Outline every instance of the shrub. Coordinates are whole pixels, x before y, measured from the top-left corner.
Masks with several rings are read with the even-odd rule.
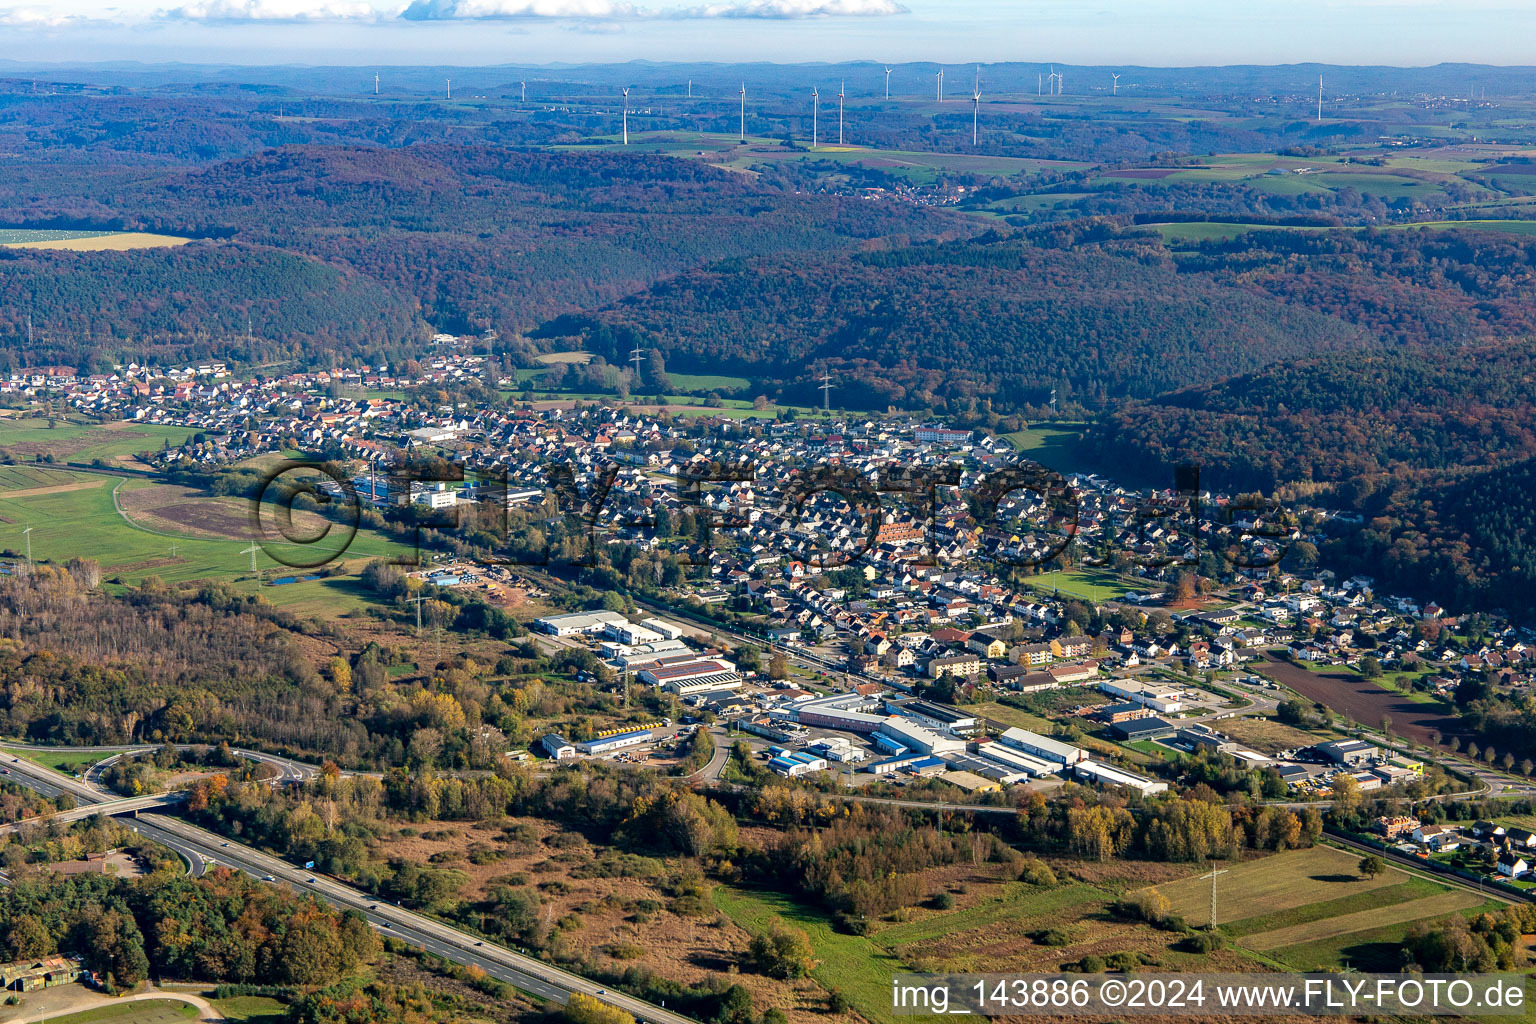
[[[1179,945],[1181,949],[1192,953],[1207,954],[1222,947],[1223,943],[1220,935],[1210,931],[1191,932]]]
[[[1023,859],[1018,868],[1017,879],[1032,885],[1043,886],[1054,886],[1057,882],[1057,878],[1052,870],[1043,860],[1033,857]]]

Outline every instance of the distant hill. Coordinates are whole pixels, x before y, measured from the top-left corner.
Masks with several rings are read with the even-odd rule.
[[[289,147],[191,170],[126,173],[78,168],[56,181],[29,175],[0,176],[0,205],[16,225],[147,230],[281,249],[361,276],[419,309],[420,323],[459,334],[494,328],[504,337],[565,311],[600,307],[672,274],[726,258],[840,251],[886,239],[959,237],[979,230],[962,218],[903,203],[793,194],[696,161],[627,154],[517,152],[490,147],[419,146],[406,148]],[[257,359],[290,354],[295,345],[311,354],[376,359],[418,353],[407,330],[393,345],[346,320],[320,328],[299,323],[275,309],[283,290],[255,290],[255,278],[241,276],[245,290],[219,289],[232,305],[252,307]],[[170,263],[144,258],[136,267],[138,296],[147,304],[162,304],[179,285],[173,274],[157,283],[151,269]],[[0,345],[24,340],[24,295],[0,308]],[[53,284],[55,298],[67,305],[68,285]],[[91,273],[90,257],[73,264]],[[76,305],[74,315],[88,315],[90,306]],[[196,329],[217,331],[219,319]]]

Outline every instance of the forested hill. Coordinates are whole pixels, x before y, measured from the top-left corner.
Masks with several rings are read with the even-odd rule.
[[[602,306],[671,274],[721,259],[780,253],[825,252],[974,233],[977,229],[963,218],[908,204],[794,194],[695,161],[627,154],[517,152],[489,147],[420,146],[396,150],[350,147],[283,148],[199,169],[153,172],[73,168],[63,176],[21,168],[0,168],[0,206],[14,225],[143,230],[268,247],[328,263],[418,306],[421,323],[460,334],[494,328],[504,336],[563,312]],[[263,290],[259,275],[234,270],[201,303],[209,310],[235,309],[243,346],[243,311],[252,311],[253,359],[281,358],[298,346],[321,362],[337,357],[375,360],[414,354],[418,331],[400,335],[393,346],[376,341],[375,321],[358,326],[345,317],[321,330],[286,311],[282,286]],[[164,314],[170,298],[185,282],[186,260],[162,249],[135,251],[137,304],[153,316],[125,307],[104,331],[127,342],[124,352],[197,345],[207,335],[229,348],[228,317]],[[30,280],[32,306],[67,306],[68,316],[85,317],[93,310],[72,304],[68,271]],[[0,345],[13,348],[24,342],[28,294],[0,306]],[[100,340],[60,327],[57,349],[103,350]],[[96,254],[79,254],[64,259],[88,279],[104,264]]]
[[[994,236],[965,243],[931,244],[818,258],[740,260],[678,275],[597,314],[560,317],[539,329],[542,336],[582,336],[588,349],[620,362],[634,343],[660,348],[671,368],[717,372],[722,368],[779,383],[792,393],[806,391],[822,366],[846,381],[839,395],[860,394],[863,408],[905,404],[942,406],[944,401],[986,397],[1009,407],[1046,401],[1051,388],[1094,404],[1126,396],[1142,397],[1332,350],[1353,349],[1371,344],[1368,333],[1341,320],[1296,307],[1239,287],[1178,274],[1160,247],[1050,249]]]
[[[1488,471],[1429,479],[1421,486],[1377,493],[1370,497],[1368,517],[1361,528],[1343,531],[1324,548],[1326,557],[1343,572],[1366,572],[1394,589],[1426,595],[1455,610],[1498,610],[1526,623],[1536,619],[1536,457]]]
[[[312,353],[387,347],[426,338],[416,301],[346,267],[268,247],[222,242],[151,250],[81,253],[32,249],[0,249],[0,315],[33,316],[35,343],[25,347],[25,321],[0,333],[20,334],[22,342],[0,346],[0,373],[38,365],[107,366],[122,357],[158,365],[209,359],[247,359],[257,347],[257,359],[307,359]],[[246,316],[275,336],[246,345]]]
[[[1187,389],[1108,413],[1095,433],[1097,452],[1108,468],[1121,471],[1191,457],[1200,460],[1213,487],[1304,492],[1319,484],[1335,491],[1347,506],[1356,506],[1374,490],[1451,471],[1489,468],[1536,455],[1536,341],[1522,340],[1472,347],[1409,346],[1385,351],[1335,355],[1296,365],[1279,365],[1206,387]]]
[[[1202,482],[1227,491],[1253,489],[1359,511],[1365,519],[1358,529],[1342,529],[1326,554],[1337,567],[1374,576],[1390,589],[1426,595],[1456,609],[1501,608],[1523,618],[1536,617],[1536,385],[1536,340],[1522,339],[1477,346],[1444,347],[1406,346],[1388,351],[1330,356],[1295,366],[1276,366],[1222,383],[1132,404],[1103,416],[1089,436],[1094,464],[1130,482],[1156,482],[1147,469],[1191,458],[1203,464]]]
[[[1385,340],[1404,342],[1465,342],[1521,336],[1536,331],[1536,308],[1530,301],[1536,282],[1536,238],[1490,231],[1413,228],[1377,231],[1254,231],[1228,241],[1206,242],[1176,257],[1181,273],[1235,285],[1359,324]]]

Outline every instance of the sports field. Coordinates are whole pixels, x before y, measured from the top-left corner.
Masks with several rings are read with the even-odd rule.
[[[1090,569],[1072,569],[1047,572],[1029,578],[1025,581],[1027,586],[1043,593],[1054,593],[1096,601],[1119,599],[1129,590],[1137,587],[1111,571]]]
[[[254,587],[246,519],[237,499],[193,497],[180,489],[159,491],[167,486],[148,481],[85,473],[67,473],[68,483],[53,488],[0,490],[0,547],[20,556],[26,554],[28,526],[33,559],[64,562],[75,556],[97,560],[108,583],[133,586],[152,574],[172,583],[206,578],[245,582]],[[271,538],[256,553],[256,565],[265,577],[284,576],[294,571],[267,552],[297,561],[339,551],[347,562],[405,552],[404,547],[380,535],[362,531],[343,548],[344,531],[337,529],[325,540],[309,546]],[[343,580],[261,587],[262,596],[276,604],[304,603],[320,591],[343,585]],[[332,597],[358,597],[350,591]]]

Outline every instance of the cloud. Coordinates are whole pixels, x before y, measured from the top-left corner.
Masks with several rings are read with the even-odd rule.
[[[72,24],[78,24],[93,20],[82,15],[74,14],[62,14],[44,7],[0,8],[0,26],[19,28],[54,28]]]
[[[351,20],[377,20],[381,15],[377,9],[361,0],[193,0],[193,2],[174,8],[157,12],[160,19],[217,23],[346,21]]]
[[[601,21],[731,18],[778,20],[841,16],[850,17],[885,16],[906,13],[907,9],[895,0],[723,0],[694,6],[648,9],[620,0],[412,0],[399,17],[413,21],[550,19]]]
[[[698,8],[687,9],[677,12],[677,16],[687,17],[718,18],[793,19],[824,17],[881,17],[907,13],[907,8],[892,0],[741,0],[733,3],[710,3]]]
[[[552,19],[627,19],[645,16],[645,12],[622,0],[413,0],[400,15],[402,19],[417,21],[454,20]]]

